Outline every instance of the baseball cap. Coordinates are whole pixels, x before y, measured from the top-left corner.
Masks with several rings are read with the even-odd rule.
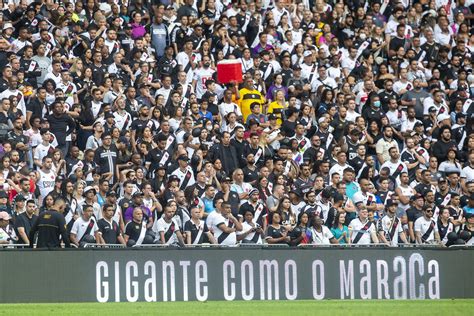
[[[189,160],[188,156],[186,155],[179,155],[181,156],[177,157],[177,160],[185,161],[188,162]]]
[[[85,194],[92,190],[92,192],[93,190],[95,194],[96,192],[96,191],[94,187],[92,186],[86,186],[84,189],[83,193]]]
[[[438,183],[444,182],[448,181],[445,179],[447,178],[441,177],[438,179]]]
[[[143,192],[139,191],[136,191],[132,196],[132,198],[139,197],[139,196],[143,196],[144,195]]]
[[[180,181],[180,179],[175,175],[170,175],[168,179],[168,182],[176,181]]]
[[[442,113],[438,115],[437,119],[438,121],[442,121],[448,119],[450,119],[450,115],[446,113]]]
[[[123,136],[120,136],[118,140],[118,142],[122,143],[126,145],[129,145],[130,143],[130,142],[127,137]]]
[[[8,194],[4,191],[2,191],[4,190],[0,191],[0,198],[8,198]]]
[[[3,211],[1,212],[0,213],[0,220],[10,220],[11,218],[11,217],[7,212]]]
[[[293,67],[293,70],[301,70],[301,68],[299,64],[295,64]]]
[[[277,118],[278,117],[274,114],[272,113],[268,115],[268,119],[271,120],[276,120]]]
[[[9,28],[15,29],[14,28],[12,24],[13,23],[8,22],[4,24],[3,29],[4,30],[8,29]]]
[[[106,197],[112,196],[116,196],[117,195],[115,191],[111,190],[112,191],[108,191],[106,194]]]
[[[24,194],[17,194],[14,199],[15,202],[26,201],[26,198],[22,195]]]
[[[312,52],[310,50],[306,50],[305,52],[304,50],[303,56],[305,57],[312,56]]]
[[[423,195],[419,193],[416,194],[411,197],[412,202],[413,201],[414,201],[421,198],[422,199],[424,199]]]
[[[388,207],[395,205],[397,205],[399,204],[395,201],[391,199],[388,199],[385,204],[387,208]]]

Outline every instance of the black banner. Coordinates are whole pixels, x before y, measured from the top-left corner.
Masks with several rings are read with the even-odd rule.
[[[301,249],[252,249],[242,247],[233,249],[104,249],[90,249],[65,251],[5,250],[0,251],[0,262],[3,269],[0,303],[27,302],[105,302],[237,300],[364,299],[417,299],[474,298],[474,280],[471,265],[474,260],[474,251],[469,249],[388,249],[366,248],[342,249],[321,248]]]

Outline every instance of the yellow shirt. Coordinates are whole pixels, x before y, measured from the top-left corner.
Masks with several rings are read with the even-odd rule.
[[[269,114],[273,113],[278,117],[277,122],[278,125],[281,125],[283,122],[283,112],[287,107],[287,105],[283,106],[276,101],[274,101],[270,103],[267,110],[267,114]]]
[[[250,106],[252,103],[257,102],[261,104],[261,106],[264,102],[264,98],[258,90],[250,90],[246,88],[244,88],[239,91],[240,97],[240,101],[239,105],[242,113],[244,123],[245,121],[246,123],[247,118],[251,113]],[[261,110],[262,112],[262,107]]]

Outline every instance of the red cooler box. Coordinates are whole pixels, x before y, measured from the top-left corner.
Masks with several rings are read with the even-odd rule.
[[[240,60],[222,60],[217,65],[217,74],[218,82],[224,84],[228,83],[232,81],[235,81],[239,83],[243,81],[242,78],[242,68]]]

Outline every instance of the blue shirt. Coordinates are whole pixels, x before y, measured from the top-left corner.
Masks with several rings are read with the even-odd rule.
[[[349,235],[349,231],[347,226],[343,225],[343,228],[341,229],[337,227],[335,229],[334,227],[330,229],[330,230],[336,239],[339,239],[343,234],[343,232],[346,232],[346,237],[347,239]],[[345,238],[341,238],[343,239],[339,240],[339,244],[346,244]]]
[[[464,215],[467,214],[474,214],[474,208],[472,208],[467,205],[463,208],[464,214]]]

